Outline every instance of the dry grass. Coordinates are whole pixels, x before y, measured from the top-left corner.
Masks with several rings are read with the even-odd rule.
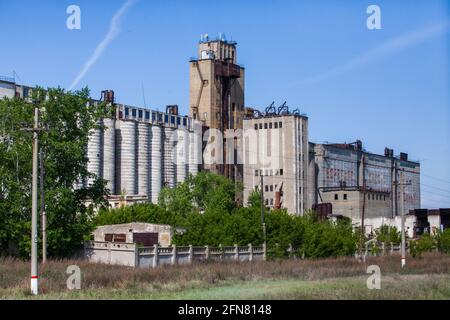
[[[66,269],[69,265],[76,265],[80,267],[82,274],[82,292],[97,292],[102,290],[131,292],[137,294],[141,292],[165,292],[169,293],[210,288],[225,284],[278,280],[306,281],[315,282],[323,280],[366,276],[366,269],[368,265],[375,264],[380,266],[383,277],[388,275],[392,278],[411,275],[442,275],[446,276],[450,274],[450,255],[428,254],[419,259],[408,258],[406,269],[401,270],[399,256],[371,257],[364,265],[353,258],[342,258],[315,260],[290,260],[244,263],[227,262],[223,263],[201,263],[192,265],[166,266],[153,269],[136,269],[124,267],[89,263],[81,260],[66,260],[50,261],[44,266],[40,266],[40,284],[41,292],[50,296],[67,293],[66,282],[67,278]],[[29,261],[24,261],[7,258],[0,258],[0,298],[26,297],[29,291],[29,276],[30,268]]]

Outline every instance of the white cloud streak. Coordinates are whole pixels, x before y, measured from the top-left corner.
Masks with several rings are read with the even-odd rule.
[[[446,33],[450,27],[450,20],[445,21],[423,29],[391,39],[345,63],[334,67],[326,71],[296,83],[296,85],[316,83],[323,81],[349,71],[355,68],[368,63],[374,60],[397,52],[413,46],[435,36]]]
[[[114,15],[111,20],[108,32],[102,41],[98,44],[93,53],[86,62],[81,70],[71,84],[69,90],[73,90],[78,84],[95,63],[102,55],[111,42],[119,35],[121,31],[121,27],[122,19],[124,15],[128,10],[137,0],[127,0],[119,9]]]

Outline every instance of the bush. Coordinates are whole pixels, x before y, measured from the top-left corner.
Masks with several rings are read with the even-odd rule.
[[[418,240],[412,241],[410,243],[411,247],[410,249],[410,253],[412,257],[421,257],[422,253],[427,252],[431,252],[436,244],[436,241],[431,235],[427,234],[423,234]]]
[[[394,226],[382,225],[381,227],[375,230],[376,237],[378,242],[383,243],[389,244],[391,243],[396,244],[400,244],[401,240],[401,232],[397,230],[398,229]]]
[[[448,228],[446,229],[438,235],[437,240],[437,245],[440,252],[445,253],[450,253],[450,228]]]

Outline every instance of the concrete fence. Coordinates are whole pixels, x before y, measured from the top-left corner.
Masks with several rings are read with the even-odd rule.
[[[156,245],[149,247],[141,247],[133,243],[118,243],[94,241],[87,241],[84,247],[84,256],[91,262],[111,264],[135,267],[151,268],[163,265],[189,264],[199,261],[237,261],[241,262],[252,261],[265,261],[273,250],[268,250],[264,245],[260,246],[254,246],[250,244],[246,246],[220,246],[216,247],[206,246],[178,246],[174,245],[167,247],[163,247]],[[362,253],[364,257],[400,254],[400,245],[381,243],[366,243],[365,248]],[[291,259],[300,259],[305,258],[297,253],[297,248],[290,245],[287,250],[287,257]],[[410,244],[408,240],[406,248],[409,254],[410,249]],[[359,257],[359,251],[355,251],[355,257]]]
[[[200,247],[192,246],[179,246],[173,245],[169,247],[162,247],[155,245],[152,247],[140,247],[133,243],[117,243],[93,241],[87,241],[84,247],[84,254],[87,259],[92,262],[112,264],[136,267],[150,268],[162,265],[190,264],[196,261],[237,261],[241,262],[252,261],[261,261],[266,260],[267,251],[264,245],[260,246],[254,246],[250,244],[247,246],[223,246],[216,247],[204,246]]]

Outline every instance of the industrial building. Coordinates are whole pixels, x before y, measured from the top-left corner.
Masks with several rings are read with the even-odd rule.
[[[245,106],[245,69],[237,63],[237,42],[226,40],[223,34],[213,40],[203,34],[198,44],[198,57],[190,59],[189,116],[180,116],[176,105],[167,106],[165,112],[115,103],[113,91],[103,91],[101,100],[114,106],[114,114],[109,119],[102,119],[99,123],[103,129],[92,130],[86,152],[89,159],[88,171],[106,180],[111,194],[110,200],[113,207],[144,201],[157,202],[160,190],[165,186],[172,187],[185,180],[188,174],[195,174],[200,170],[218,173],[244,185],[243,194],[236,197],[236,201],[246,204],[251,191],[262,189],[265,205],[272,208],[285,208],[291,214],[301,215],[307,210],[313,208],[322,213],[345,216],[357,221],[374,218],[393,219],[404,213],[420,208],[420,163],[409,160],[405,152],[395,157],[392,149],[386,148],[384,155],[373,154],[364,150],[361,142],[337,144],[319,144],[308,142],[308,117],[297,110],[290,111],[286,103],[276,108],[274,102],[262,112]],[[30,96],[31,87],[17,85],[14,79],[2,77],[0,81],[0,96],[26,98]],[[208,145],[215,141],[219,147],[209,149]],[[204,160],[211,157],[219,160],[211,163]],[[93,182],[89,180],[78,182],[85,185]]]
[[[383,155],[374,154],[363,150],[362,142],[358,140],[354,143],[332,144],[318,144],[310,143],[310,152],[308,169],[309,173],[309,202],[314,204],[331,203],[333,213],[345,216],[353,219],[370,218],[380,217],[393,218],[409,211],[420,207],[420,163],[408,160],[407,153],[402,153],[396,158],[392,149],[386,148]]]
[[[308,140],[308,119],[305,115],[301,115],[297,110],[290,112],[288,106],[284,104],[276,109],[273,104],[263,114],[255,110],[248,110],[244,122],[244,203],[247,203],[250,193],[254,190],[263,190],[265,205],[272,208],[286,208],[289,213],[300,215],[310,207],[307,196],[308,164],[309,145]]]
[[[166,112],[162,112],[120,104],[114,104],[114,97],[114,91],[103,91],[102,96],[104,101],[115,105],[115,115],[108,119],[102,119],[99,124],[104,128],[92,130],[87,148],[88,166],[88,171],[108,181],[107,186],[112,195],[131,195],[146,196],[149,202],[157,203],[160,190],[164,187],[174,187],[185,180],[188,174],[197,175],[201,161],[201,126],[200,122],[178,114],[178,106],[174,105],[168,106]],[[83,181],[88,184],[93,181]]]
[[[4,97],[9,98],[15,98],[13,97],[25,99],[31,97],[32,88],[28,86],[20,85],[16,83],[15,78],[10,77],[0,76],[0,99]]]
[[[273,104],[262,113],[248,107],[244,121],[244,204],[253,190],[263,190],[265,205],[272,208],[285,208],[290,214],[302,215],[307,209],[314,209],[326,215],[332,214],[347,217],[357,222],[364,218],[394,218],[420,207],[420,163],[408,160],[408,154],[402,152],[397,158],[392,149],[386,148],[384,155],[373,154],[364,150],[361,142],[337,144],[317,144],[308,142],[308,118],[297,110],[290,112],[285,103],[276,109]]]
[[[224,175],[234,181],[242,181],[242,165],[236,161],[237,144],[235,144],[231,154],[227,154],[226,141],[227,131],[232,136],[235,129],[242,129],[245,102],[244,97],[245,69],[237,63],[237,57],[236,42],[226,40],[222,33],[217,39],[212,39],[206,34],[201,37],[198,47],[198,57],[190,59],[190,89],[189,96],[190,116],[195,120],[200,120],[206,133],[205,139],[213,140],[219,138],[214,134],[214,130],[219,131],[222,141],[221,155],[214,154],[208,155],[220,161],[204,164],[204,170]],[[232,161],[225,161],[231,157]],[[217,152],[213,149],[212,153]]]

